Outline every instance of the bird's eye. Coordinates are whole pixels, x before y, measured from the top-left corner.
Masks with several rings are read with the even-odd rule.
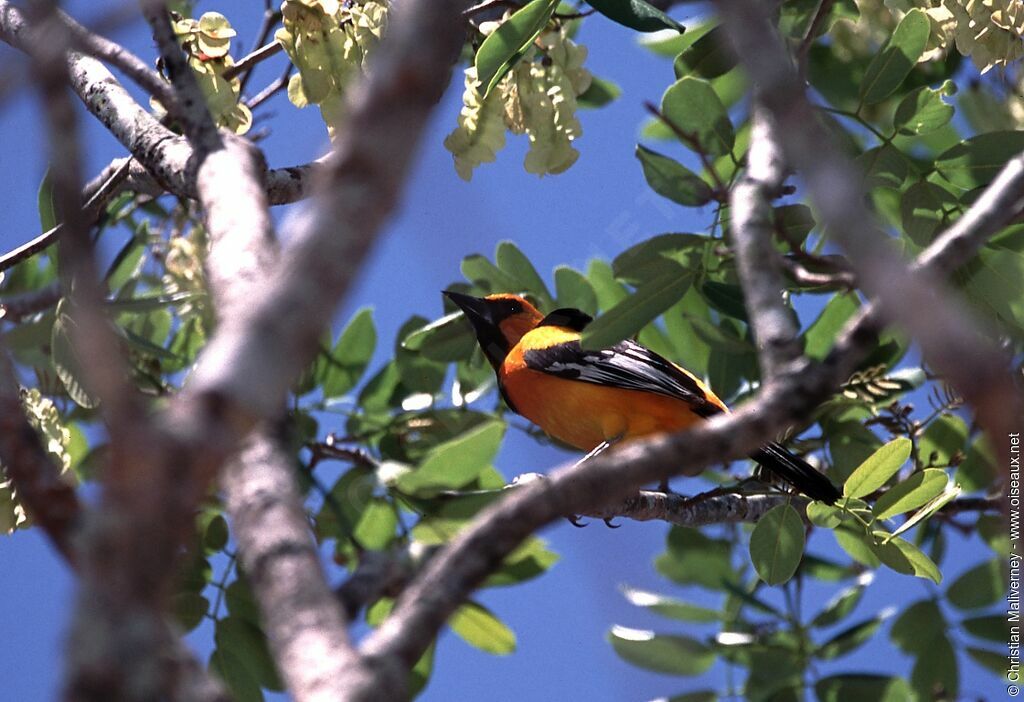
[[[512,301],[510,307],[510,314],[520,314],[523,310],[522,305],[517,301]]]

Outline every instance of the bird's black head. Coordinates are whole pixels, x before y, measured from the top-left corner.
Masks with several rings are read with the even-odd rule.
[[[593,320],[591,316],[581,310],[572,308],[560,308],[553,311],[543,318],[537,326],[554,326],[567,328],[581,333]]]
[[[526,333],[538,325],[542,318],[541,313],[529,302],[521,296],[512,294],[496,294],[480,298],[452,291],[442,291],[445,295],[464,312],[474,329],[478,342],[492,366],[497,369],[501,364],[508,352],[520,339]]]

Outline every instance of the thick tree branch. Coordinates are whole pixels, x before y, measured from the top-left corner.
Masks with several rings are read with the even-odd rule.
[[[786,174],[771,118],[759,108],[755,108],[752,115],[751,144],[748,152],[746,173],[732,189],[730,199],[732,214],[731,229],[744,296],[749,312],[763,377],[770,377],[778,373],[781,368],[799,358],[802,349],[798,337],[799,330],[794,316],[784,303],[782,293],[784,288],[779,253],[774,249],[772,237],[774,212],[771,203],[780,193]]]
[[[72,87],[86,106],[151,174],[160,188],[182,197],[195,199],[197,195],[193,149],[185,138],[172,133],[135,101],[104,65],[92,57],[71,51],[67,55]],[[308,197],[311,189],[312,176],[319,166],[317,161],[310,164],[273,170],[265,178],[266,193],[271,204],[285,204]],[[28,53],[32,48],[26,36],[27,27],[22,12],[5,0],[0,0],[0,40]]]
[[[68,26],[74,46],[89,55],[105,61],[119,69],[136,83],[161,102],[170,114],[176,115],[177,106],[175,95],[170,85],[143,61],[138,57],[119,44],[89,30],[61,12],[61,18]]]
[[[304,509],[292,476],[293,460],[265,430],[257,430],[245,443],[237,458],[230,463],[222,478],[226,497],[226,506],[237,536],[242,563],[259,605],[273,654],[289,689],[296,700],[342,700],[346,693],[346,678],[361,666],[347,636],[345,614],[324,578],[316,545],[310,532]]]

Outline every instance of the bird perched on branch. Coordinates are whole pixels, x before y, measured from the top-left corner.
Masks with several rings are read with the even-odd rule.
[[[624,340],[607,349],[587,350],[580,345],[581,332],[593,319],[582,311],[563,307],[545,316],[519,294],[494,294],[482,299],[447,290],[444,294],[462,310],[473,326],[479,344],[494,369],[503,398],[509,407],[560,441],[594,455],[615,444],[658,433],[677,432],[729,409],[704,383],[684,369],[634,341]],[[779,444],[771,441],[750,456],[763,467],[810,498],[833,504],[841,494],[829,479]]]

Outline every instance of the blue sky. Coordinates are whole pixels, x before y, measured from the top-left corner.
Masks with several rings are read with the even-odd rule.
[[[635,242],[663,232],[704,231],[712,212],[679,208],[649,191],[633,154],[646,100],[656,101],[673,78],[670,61],[636,47],[636,34],[596,17],[587,23],[579,39],[590,47],[589,69],[624,86],[622,98],[604,109],[580,113],[584,134],[577,144],[582,156],[566,174],[541,179],[523,172],[524,138],[512,138],[496,163],[480,167],[470,184],[459,179],[441,142],[454,125],[463,85],[459,73],[433,118],[404,201],[373,250],[361,276],[339,313],[340,324],[358,307],[372,305],[379,336],[378,364],[392,347],[398,326],[414,312],[433,319],[441,312],[440,290],[458,278],[461,258],[472,253],[492,254],[497,241],[513,239],[549,281],[551,268],[561,263],[583,268],[591,257],[609,258]],[[613,531],[598,523],[581,530],[559,522],[544,533],[562,559],[549,574],[524,586],[485,592],[480,598],[518,633],[518,652],[500,659],[472,649],[450,633],[442,634],[434,676],[422,699],[641,700],[724,684],[724,667],[719,664],[702,679],[673,678],[645,672],[620,661],[603,638],[612,623],[700,636],[711,631],[660,619],[626,603],[617,588],[624,583],[714,605],[718,596],[669,584],[654,572],[651,559],[664,548],[665,525],[628,523]],[[6,697],[32,701],[52,697],[59,683],[62,644],[74,592],[69,573],[36,531],[0,539],[0,617],[5,635],[0,645]],[[37,234],[36,189],[45,168],[39,109],[33,94],[24,91],[0,108],[0,182],[7,219],[0,231],[0,249],[7,250]],[[297,111],[281,94],[267,106],[277,117],[264,122],[273,132],[263,144],[273,167],[303,163],[326,149],[326,133],[316,109]],[[507,476],[546,469],[571,457],[513,430],[496,464]],[[900,607],[930,594],[923,581],[884,573],[847,624],[859,621],[886,607]],[[825,669],[909,673],[910,661],[879,639],[878,653],[865,648]],[[201,2],[200,10],[218,9],[228,15],[249,49],[261,2]],[[91,174],[124,150],[92,119],[83,120]],[[978,544],[955,537],[946,564],[949,579],[977,562]],[[961,688],[981,694],[1002,689],[995,678],[961,658]],[[153,46],[138,23],[114,36],[148,60]],[[251,85],[256,90],[277,76],[283,59],[279,57],[259,69]],[[94,16],[105,3],[70,2],[79,19]],[[811,548],[822,555],[839,551],[831,536],[817,535]],[[806,601],[823,603],[835,589],[813,585]],[[207,629],[190,638],[205,656],[211,646]],[[695,168],[681,147],[657,146]],[[681,482],[675,487],[685,493],[700,490],[703,484]],[[813,319],[814,303],[799,307],[804,323]],[[15,54],[0,48],[5,64]]]

